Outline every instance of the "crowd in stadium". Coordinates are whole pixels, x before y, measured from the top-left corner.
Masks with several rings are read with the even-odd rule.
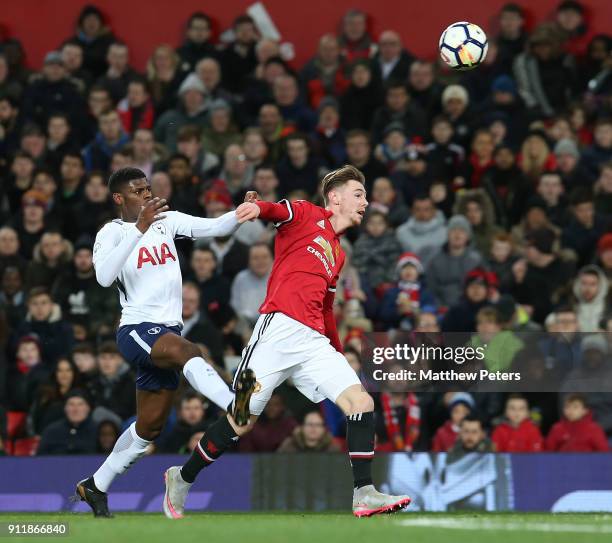
[[[129,47],[113,34],[112,23],[97,6],[86,6],[78,16],[74,34],[46,54],[41,71],[29,70],[18,36],[0,44],[0,455],[106,453],[135,414],[134,373],[117,351],[114,336],[120,310],[116,288],[98,286],[91,260],[96,231],[116,214],[106,184],[109,173],[125,165],[141,168],[150,179],[154,195],[168,199],[172,209],[204,217],[216,217],[241,203],[247,190],[256,190],[263,201],[306,199],[321,203],[316,186],[326,172],[347,163],[364,172],[370,204],[363,225],[342,238],[348,258],[336,293],[337,320],[348,361],[359,372],[361,338],[369,332],[463,332],[470,344],[491,346],[485,366],[493,371],[522,367],[542,382],[552,377],[596,381],[612,350],[605,334],[587,335],[612,329],[612,36],[592,34],[583,4],[564,0],[550,19],[526,29],[524,9],[515,3],[502,7],[484,65],[471,72],[450,72],[434,61],[415,58],[393,29],[371,36],[366,12],[348,11],[337,34],[323,34],[310,60],[301,67],[285,61],[277,42],[260,37],[255,21],[243,14],[233,22],[233,40],[221,45],[211,40],[211,18],[200,11],[188,17],[183,44],[160,44],[151,52],[144,74],[131,68]],[[487,451],[605,451],[612,436],[612,401],[609,393],[563,394],[534,392],[518,395],[492,393],[397,391],[392,388],[375,394],[379,450]],[[183,301],[184,336],[197,343],[228,381],[256,320],[273,262],[274,226],[258,220],[245,225],[229,238],[177,242],[184,276]],[[252,433],[238,443],[237,451],[335,451],[343,448],[344,418],[330,402],[315,407],[288,384],[278,389]],[[161,452],[188,452],[219,413],[183,383],[171,423],[154,447]]]

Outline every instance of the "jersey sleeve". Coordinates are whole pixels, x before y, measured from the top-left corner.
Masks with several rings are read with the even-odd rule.
[[[260,213],[259,218],[272,222],[277,229],[281,227],[288,228],[300,223],[307,212],[308,206],[313,204],[303,200],[298,200],[291,202],[284,198],[277,203],[257,201],[256,203],[260,208]]]
[[[202,218],[175,211],[166,212],[166,221],[171,230],[174,237],[202,238],[203,237],[218,237],[231,235],[239,226],[234,210],[215,218]]]
[[[113,283],[120,273],[128,257],[135,247],[143,234],[133,225],[126,230],[126,235],[122,238],[122,229],[118,224],[111,222],[104,226],[98,233],[94,244],[93,255],[93,263],[98,283],[104,287],[108,287]]]

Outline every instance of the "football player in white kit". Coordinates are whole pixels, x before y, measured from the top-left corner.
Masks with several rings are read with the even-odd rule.
[[[122,356],[137,368],[136,390],[137,406],[137,419],[118,439],[110,455],[93,475],[79,482],[76,487],[77,496],[91,507],[95,516],[110,517],[106,492],[115,477],[125,471],[145,453],[147,447],[160,433],[170,411],[181,371],[193,388],[226,411],[234,399],[234,394],[211,366],[203,359],[197,346],[181,337],[182,321],[182,278],[174,239],[180,237],[193,238],[231,235],[239,225],[234,210],[214,219],[201,218],[169,210],[165,200],[152,197],[150,184],[142,170],[131,168],[122,168],[111,175],[108,186],[113,200],[120,210],[120,218],[106,224],[97,234],[93,252],[93,261],[98,282],[106,287],[117,281],[122,311],[117,337],[117,343]],[[237,375],[236,395],[232,415],[248,418],[249,397],[255,384],[254,373],[250,370]],[[254,193],[247,193],[246,200],[254,198]]]

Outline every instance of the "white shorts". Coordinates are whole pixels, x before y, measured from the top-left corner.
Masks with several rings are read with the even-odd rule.
[[[335,402],[339,395],[350,386],[360,384],[360,380],[343,355],[332,347],[328,338],[315,330],[281,313],[261,314],[248,344],[242,352],[242,358],[235,375],[248,367],[254,371],[258,385],[250,400],[250,413],[256,415],[260,415],[276,387],[290,377],[299,391],[312,401],[317,403],[327,398]]]

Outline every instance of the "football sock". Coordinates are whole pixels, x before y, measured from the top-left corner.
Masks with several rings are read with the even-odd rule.
[[[205,433],[194,449],[190,457],[181,469],[181,475],[184,481],[188,483],[193,483],[201,470],[211,464],[218,458],[237,440],[238,436],[229,422],[228,418],[224,416],[219,419],[212,424]]]
[[[132,423],[129,428],[124,431],[115,444],[111,453],[93,476],[95,485],[101,492],[106,492],[112,482],[116,476],[123,473],[138,459],[145,454],[147,446],[152,442],[141,438],[137,434],[135,428],[136,424]]]
[[[234,395],[230,390],[228,386],[221,378],[214,368],[201,357],[195,357],[187,361],[183,367],[183,373],[188,382],[195,390],[209,399],[222,409],[226,410],[228,405],[233,401]]]
[[[372,484],[371,467],[374,454],[374,439],[375,435],[374,416],[373,412],[352,414],[347,416],[347,442],[350,460],[352,468],[355,488],[360,488],[364,486]]]

